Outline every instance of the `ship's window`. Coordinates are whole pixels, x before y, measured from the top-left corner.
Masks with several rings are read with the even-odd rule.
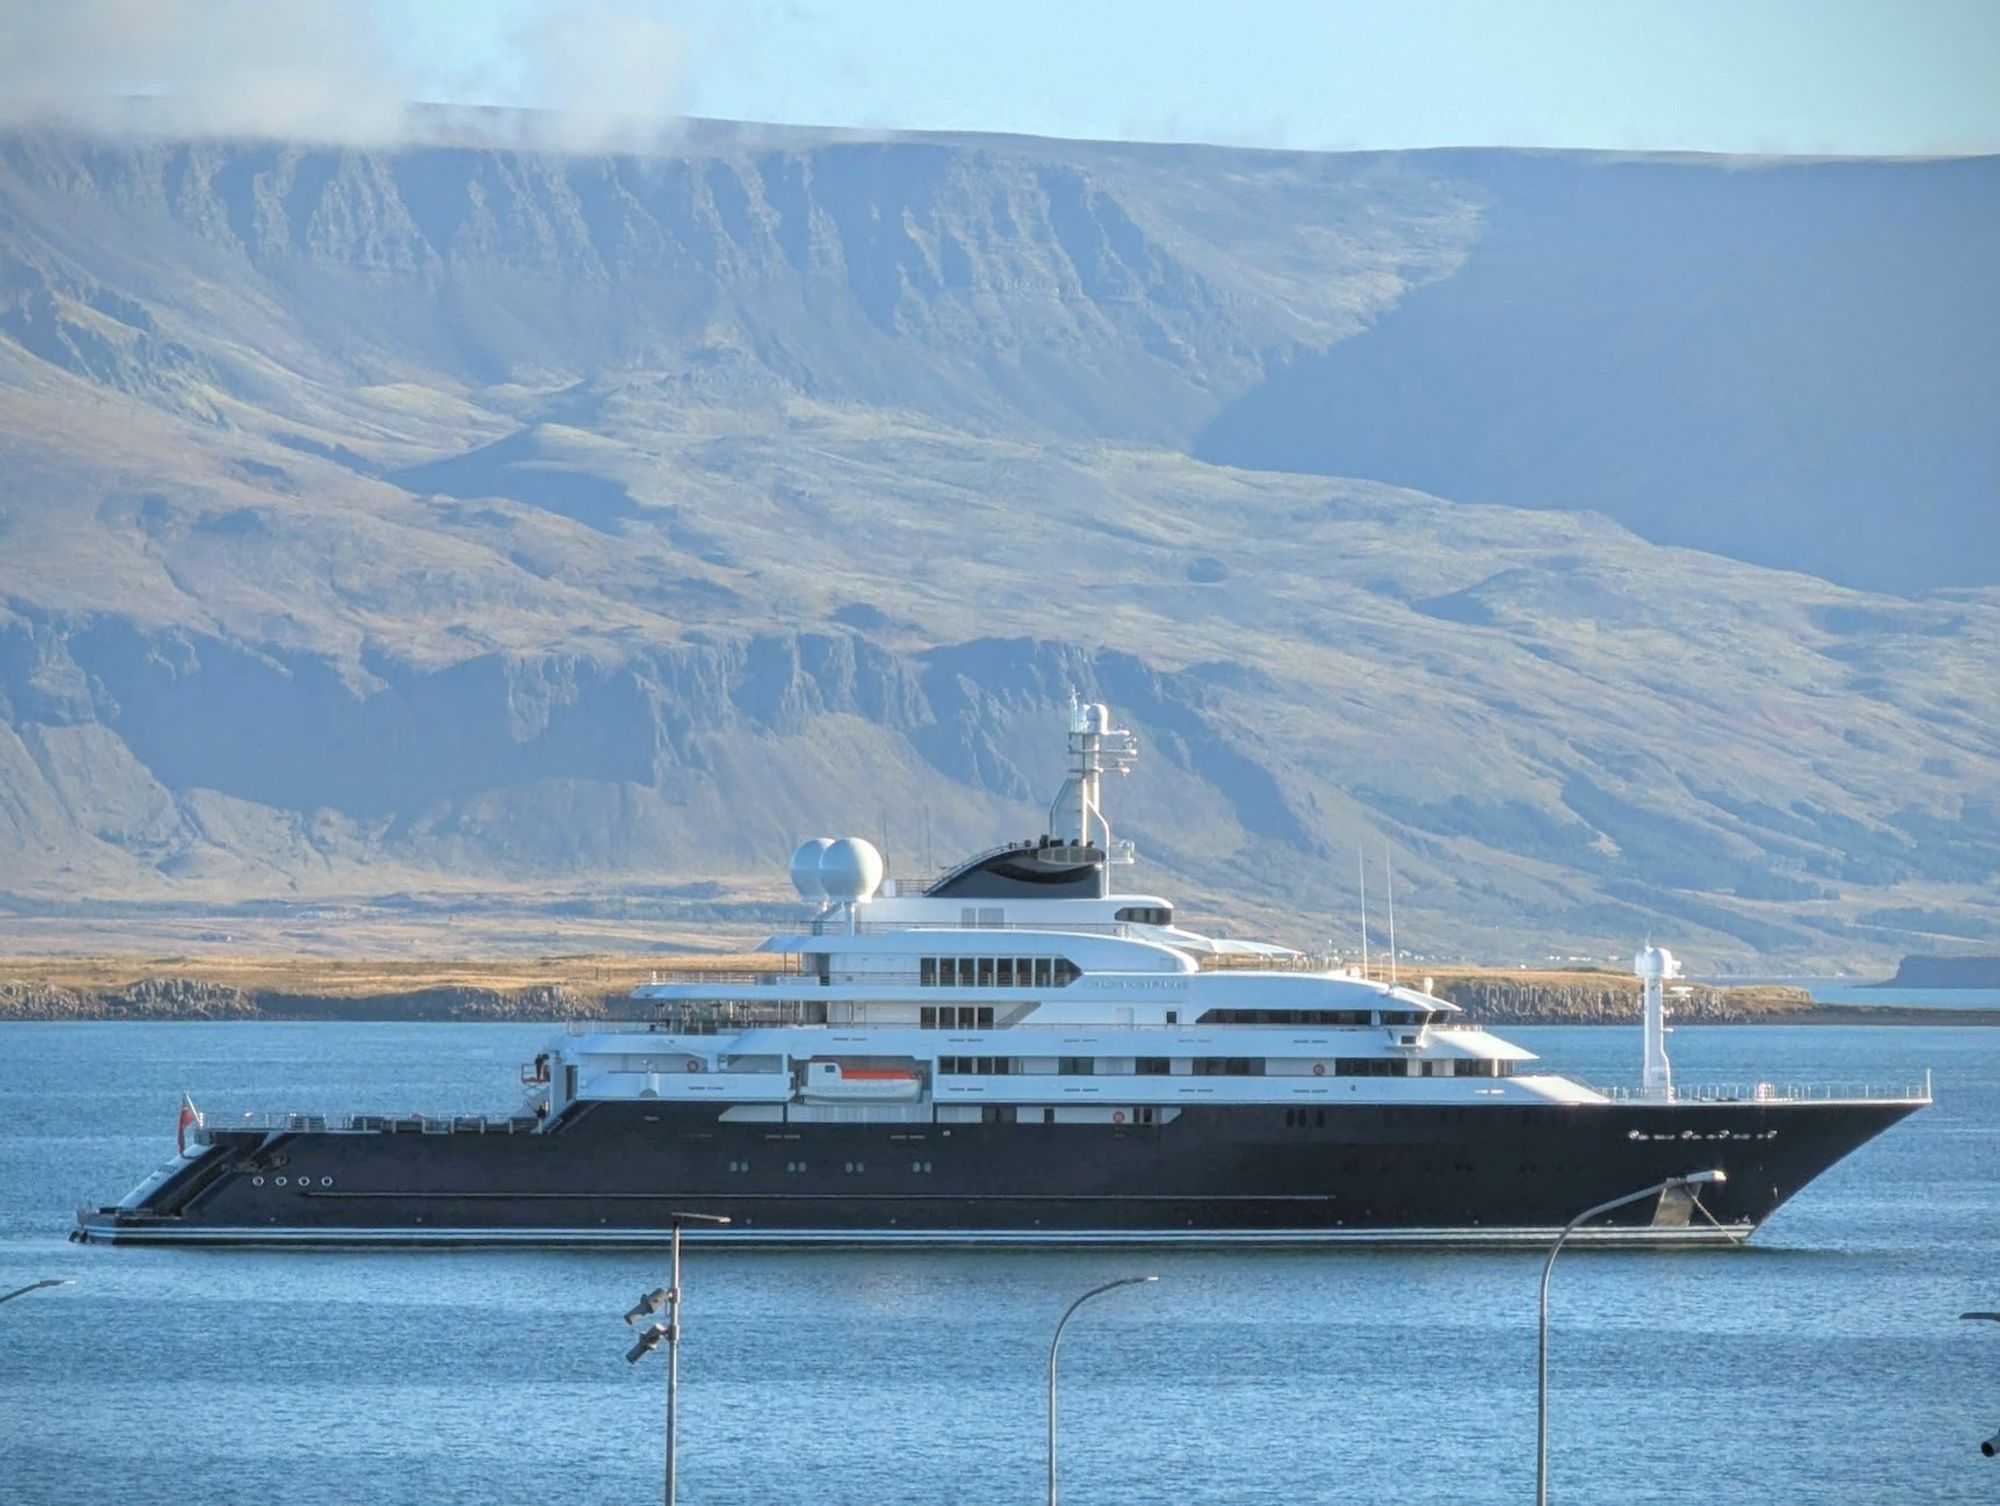
[[[920,986],[936,986],[938,979],[938,959],[931,957],[922,957],[920,961]]]
[[[1052,963],[1053,975],[1052,980],[1055,986],[1066,986],[1081,975],[1080,970],[1075,964],[1065,957],[1056,957]]]
[[[1038,987],[1047,987],[1051,985],[1051,959],[1045,957],[1033,958],[1033,984]]]
[[[1046,1125],[1054,1123],[1054,1109],[1045,1107],[1042,1111],[1042,1122]]]
[[[1003,957],[996,960],[996,975],[994,979],[996,986],[1005,987],[1012,987],[1014,982],[1014,963],[1011,957]]]
[[[1264,1064],[1262,1060],[1246,1058],[1197,1058],[1193,1065],[1195,1075],[1215,1075],[1238,1076],[1264,1075]]]
[[[1336,1076],[1380,1076],[1403,1075],[1401,1062],[1388,1058],[1336,1058],[1335,1065]]]
[[[1364,1026],[1370,1024],[1370,1011],[1364,1010],[1285,1009],[1217,1008],[1206,1011],[1201,1017],[1201,1023],[1276,1025],[1303,1025]]]
[[[1135,1060],[1135,1074],[1140,1075],[1171,1075],[1171,1062],[1170,1058],[1142,1057]]]
[[[1326,1112],[1324,1108],[1320,1108],[1315,1111],[1315,1123],[1316,1127],[1325,1127],[1326,1121]]]
[[[1033,958],[1016,958],[1015,963],[1015,980],[1016,986],[1023,987],[1032,986]]]
[[[977,985],[983,987],[989,987],[993,985],[993,959],[989,957],[977,958]]]
[[[995,1009],[990,1006],[981,1006],[976,1009],[976,1028],[992,1028],[995,1020]]]
[[[1148,1125],[1155,1123],[1156,1110],[1150,1107],[1141,1107],[1134,1110],[1134,1123]]]
[[[1158,926],[1166,926],[1172,924],[1172,912],[1168,907],[1145,906],[1125,906],[1116,911],[1114,917],[1117,921]]]
[[[1427,1019],[1427,1015],[1419,1012],[1395,1011],[1383,1011],[1378,1015],[1379,1023],[1386,1025],[1398,1025],[1421,1024]]]
[[[925,1006],[920,1008],[920,1028],[927,1029],[936,1028],[937,1010],[935,1006]]]
[[[1167,1010],[1165,1016],[1165,1023],[1169,1025],[1174,1025],[1178,1023],[1180,1013],[1176,1010]]]
[[[1058,1073],[1062,1075],[1095,1075],[1095,1059],[1088,1057],[1069,1056],[1058,1058]]]

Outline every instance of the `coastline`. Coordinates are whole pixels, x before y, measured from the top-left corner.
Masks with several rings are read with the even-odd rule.
[[[139,958],[53,956],[0,958],[0,1023],[92,1020],[567,1023],[644,1018],[647,1010],[629,997],[654,967],[669,960],[675,968],[725,971],[771,963],[768,956],[556,956],[517,961],[453,960],[418,962],[240,956]],[[1470,1021],[1490,1026],[1581,1024],[1635,1027],[1640,1017],[1637,980],[1611,972],[1462,968],[1438,972],[1431,982],[1437,995],[1461,1006]],[[1682,1026],[1716,1024],[2000,1026],[2000,1008],[1926,1006],[1922,1004],[1818,1004],[1804,988],[1780,985],[1690,985],[1669,1003],[1670,1016]]]

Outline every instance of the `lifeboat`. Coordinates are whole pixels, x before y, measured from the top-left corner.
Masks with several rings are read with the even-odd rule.
[[[859,1066],[837,1061],[815,1060],[807,1064],[801,1097],[809,1101],[842,1102],[906,1102],[920,1098],[922,1082],[914,1066]]]

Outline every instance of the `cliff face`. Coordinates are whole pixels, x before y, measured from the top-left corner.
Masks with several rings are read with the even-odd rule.
[[[717,876],[771,892],[800,837],[845,829],[885,841],[898,868],[1041,829],[1071,688],[1118,708],[1147,750],[1113,812],[1149,863],[1131,881],[1314,946],[1354,933],[1353,850],[1395,846],[1404,939],[1434,954],[1590,952],[1655,929],[1708,956],[1842,956],[2000,925],[1999,600],[1977,589],[1897,600],[1648,542],[1598,517],[1451,502],[1371,481],[1231,468],[1186,452],[1341,351],[1383,337],[1462,280],[1511,340],[1537,304],[1538,234],[1595,290],[1576,305],[1669,331],[1699,287],[1664,275],[1657,231],[1698,198],[1707,235],[1738,234],[1763,285],[1822,254],[1797,232],[1870,181],[1930,183],[1926,165],[1801,171],[1487,154],[1310,155],[946,137],[876,140],[713,130],[658,158],[564,156],[462,147],[377,152],[11,135],[0,149],[0,904],[196,906],[516,883],[594,905],[608,888]],[[1457,358],[1298,412],[1288,430],[1353,440],[1390,408],[1441,437],[1510,377]],[[1872,353],[1790,345],[1704,315],[1688,368],[1750,370],[1769,388]],[[1883,271],[1868,318],[1920,328],[1945,284]],[[1627,454],[1633,470],[1670,475],[1691,450],[1724,467],[1735,445],[1683,434]],[[1569,322],[1534,348],[1552,370],[1603,332]],[[1979,228],[1915,217],[1904,249]]]
[[[1913,955],[1903,958],[1894,976],[1879,986],[1883,988],[2000,990],[2000,955],[1952,957]]]

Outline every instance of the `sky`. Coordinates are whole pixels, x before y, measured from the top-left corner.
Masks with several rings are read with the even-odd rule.
[[[1492,145],[1891,155],[2000,149],[2000,0],[1183,0],[480,0],[0,0],[0,122],[48,116],[116,126],[124,119],[108,102],[139,94],[170,100],[174,129],[378,141],[409,131],[408,101],[530,107],[564,116],[563,140],[596,145],[675,117],[695,116],[865,128],[948,129],[1317,149]]]

